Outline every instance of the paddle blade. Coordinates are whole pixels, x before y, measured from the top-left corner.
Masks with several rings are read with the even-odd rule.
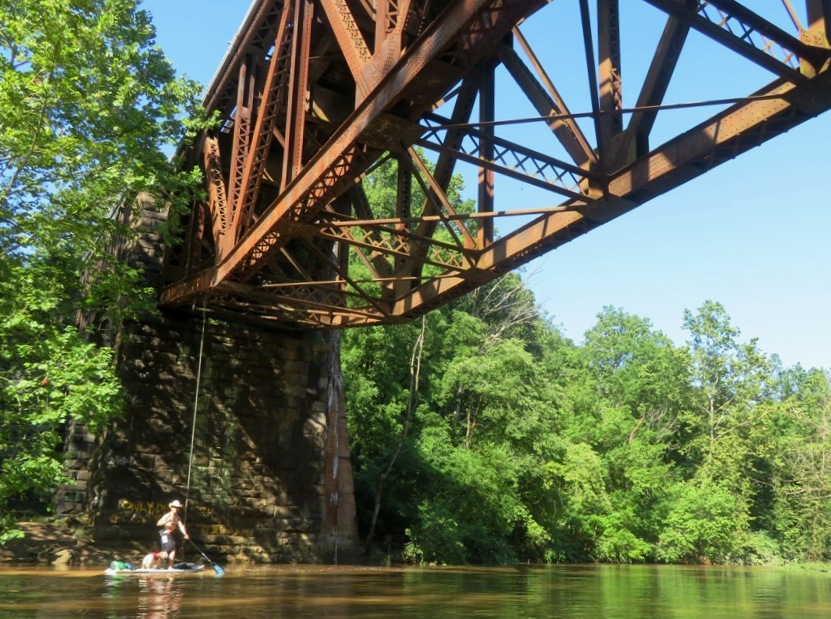
[[[225,573],[222,567],[215,563],[189,538],[187,538],[193,547],[201,554],[204,559],[210,563],[214,570],[217,576],[221,576]]]

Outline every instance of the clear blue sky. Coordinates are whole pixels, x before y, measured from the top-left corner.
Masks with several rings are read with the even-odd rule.
[[[574,341],[582,341],[583,333],[595,323],[597,313],[607,304],[650,319],[655,327],[682,344],[687,337],[681,325],[684,309],[696,310],[708,298],[723,304],[744,341],[757,337],[762,351],[780,356],[784,364],[831,368],[831,161],[829,154],[831,113],[826,113],[662,196],[529,264],[525,274],[541,305]],[[181,73],[208,85],[248,9],[249,0],[145,0],[141,6],[153,15],[158,43]],[[666,102],[684,102],[718,96],[715,86],[742,78],[741,74],[724,68],[721,74],[715,69],[707,72],[714,92],[702,96],[700,84],[687,93],[670,91]],[[572,112],[589,111],[581,102],[569,102]],[[497,187],[497,201],[515,189]],[[565,11],[577,1],[559,1]],[[624,32],[647,32],[642,26]],[[747,88],[734,91],[737,95],[749,94]]]

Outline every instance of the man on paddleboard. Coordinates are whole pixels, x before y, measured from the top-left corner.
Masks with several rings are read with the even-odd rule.
[[[162,551],[167,552],[168,563],[169,567],[175,564],[175,558],[177,547],[177,542],[174,536],[174,532],[178,530],[182,535],[184,539],[189,539],[184,523],[181,518],[179,511],[181,504],[177,499],[169,503],[170,511],[162,516],[157,522],[157,526],[161,527],[159,532]]]

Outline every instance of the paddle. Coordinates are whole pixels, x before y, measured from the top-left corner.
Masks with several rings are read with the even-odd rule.
[[[204,559],[209,562],[218,576],[224,575],[224,571],[223,568],[210,559],[195,543],[191,541],[189,537],[187,539],[191,544],[204,558]]]

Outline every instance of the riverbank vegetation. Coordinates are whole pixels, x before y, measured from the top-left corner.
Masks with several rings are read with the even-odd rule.
[[[568,340],[542,312],[516,272],[408,325],[349,330],[343,333],[342,358],[360,524],[369,546],[402,547],[405,558],[418,563],[594,562],[740,563],[744,564],[827,561],[831,547],[831,393],[827,371],[784,366],[742,335],[722,305],[711,300],[679,317],[687,335],[686,343],[677,344],[653,327],[649,319],[612,307],[603,308],[581,344]],[[391,165],[367,181],[367,193],[375,209],[383,209],[396,174]],[[471,208],[456,194],[456,210]]]
[[[531,294],[514,274],[410,325],[350,331],[344,334],[343,361],[361,528],[368,533],[375,499],[381,496],[372,541],[403,545],[406,558],[419,563],[499,563],[517,561],[581,562],[774,563],[829,560],[831,533],[831,392],[828,373],[815,369],[784,368],[776,357],[764,354],[753,340],[744,341],[722,305],[710,300],[682,316],[688,342],[678,346],[652,327],[649,320],[612,307],[603,308],[582,344],[575,344],[535,310]]]

